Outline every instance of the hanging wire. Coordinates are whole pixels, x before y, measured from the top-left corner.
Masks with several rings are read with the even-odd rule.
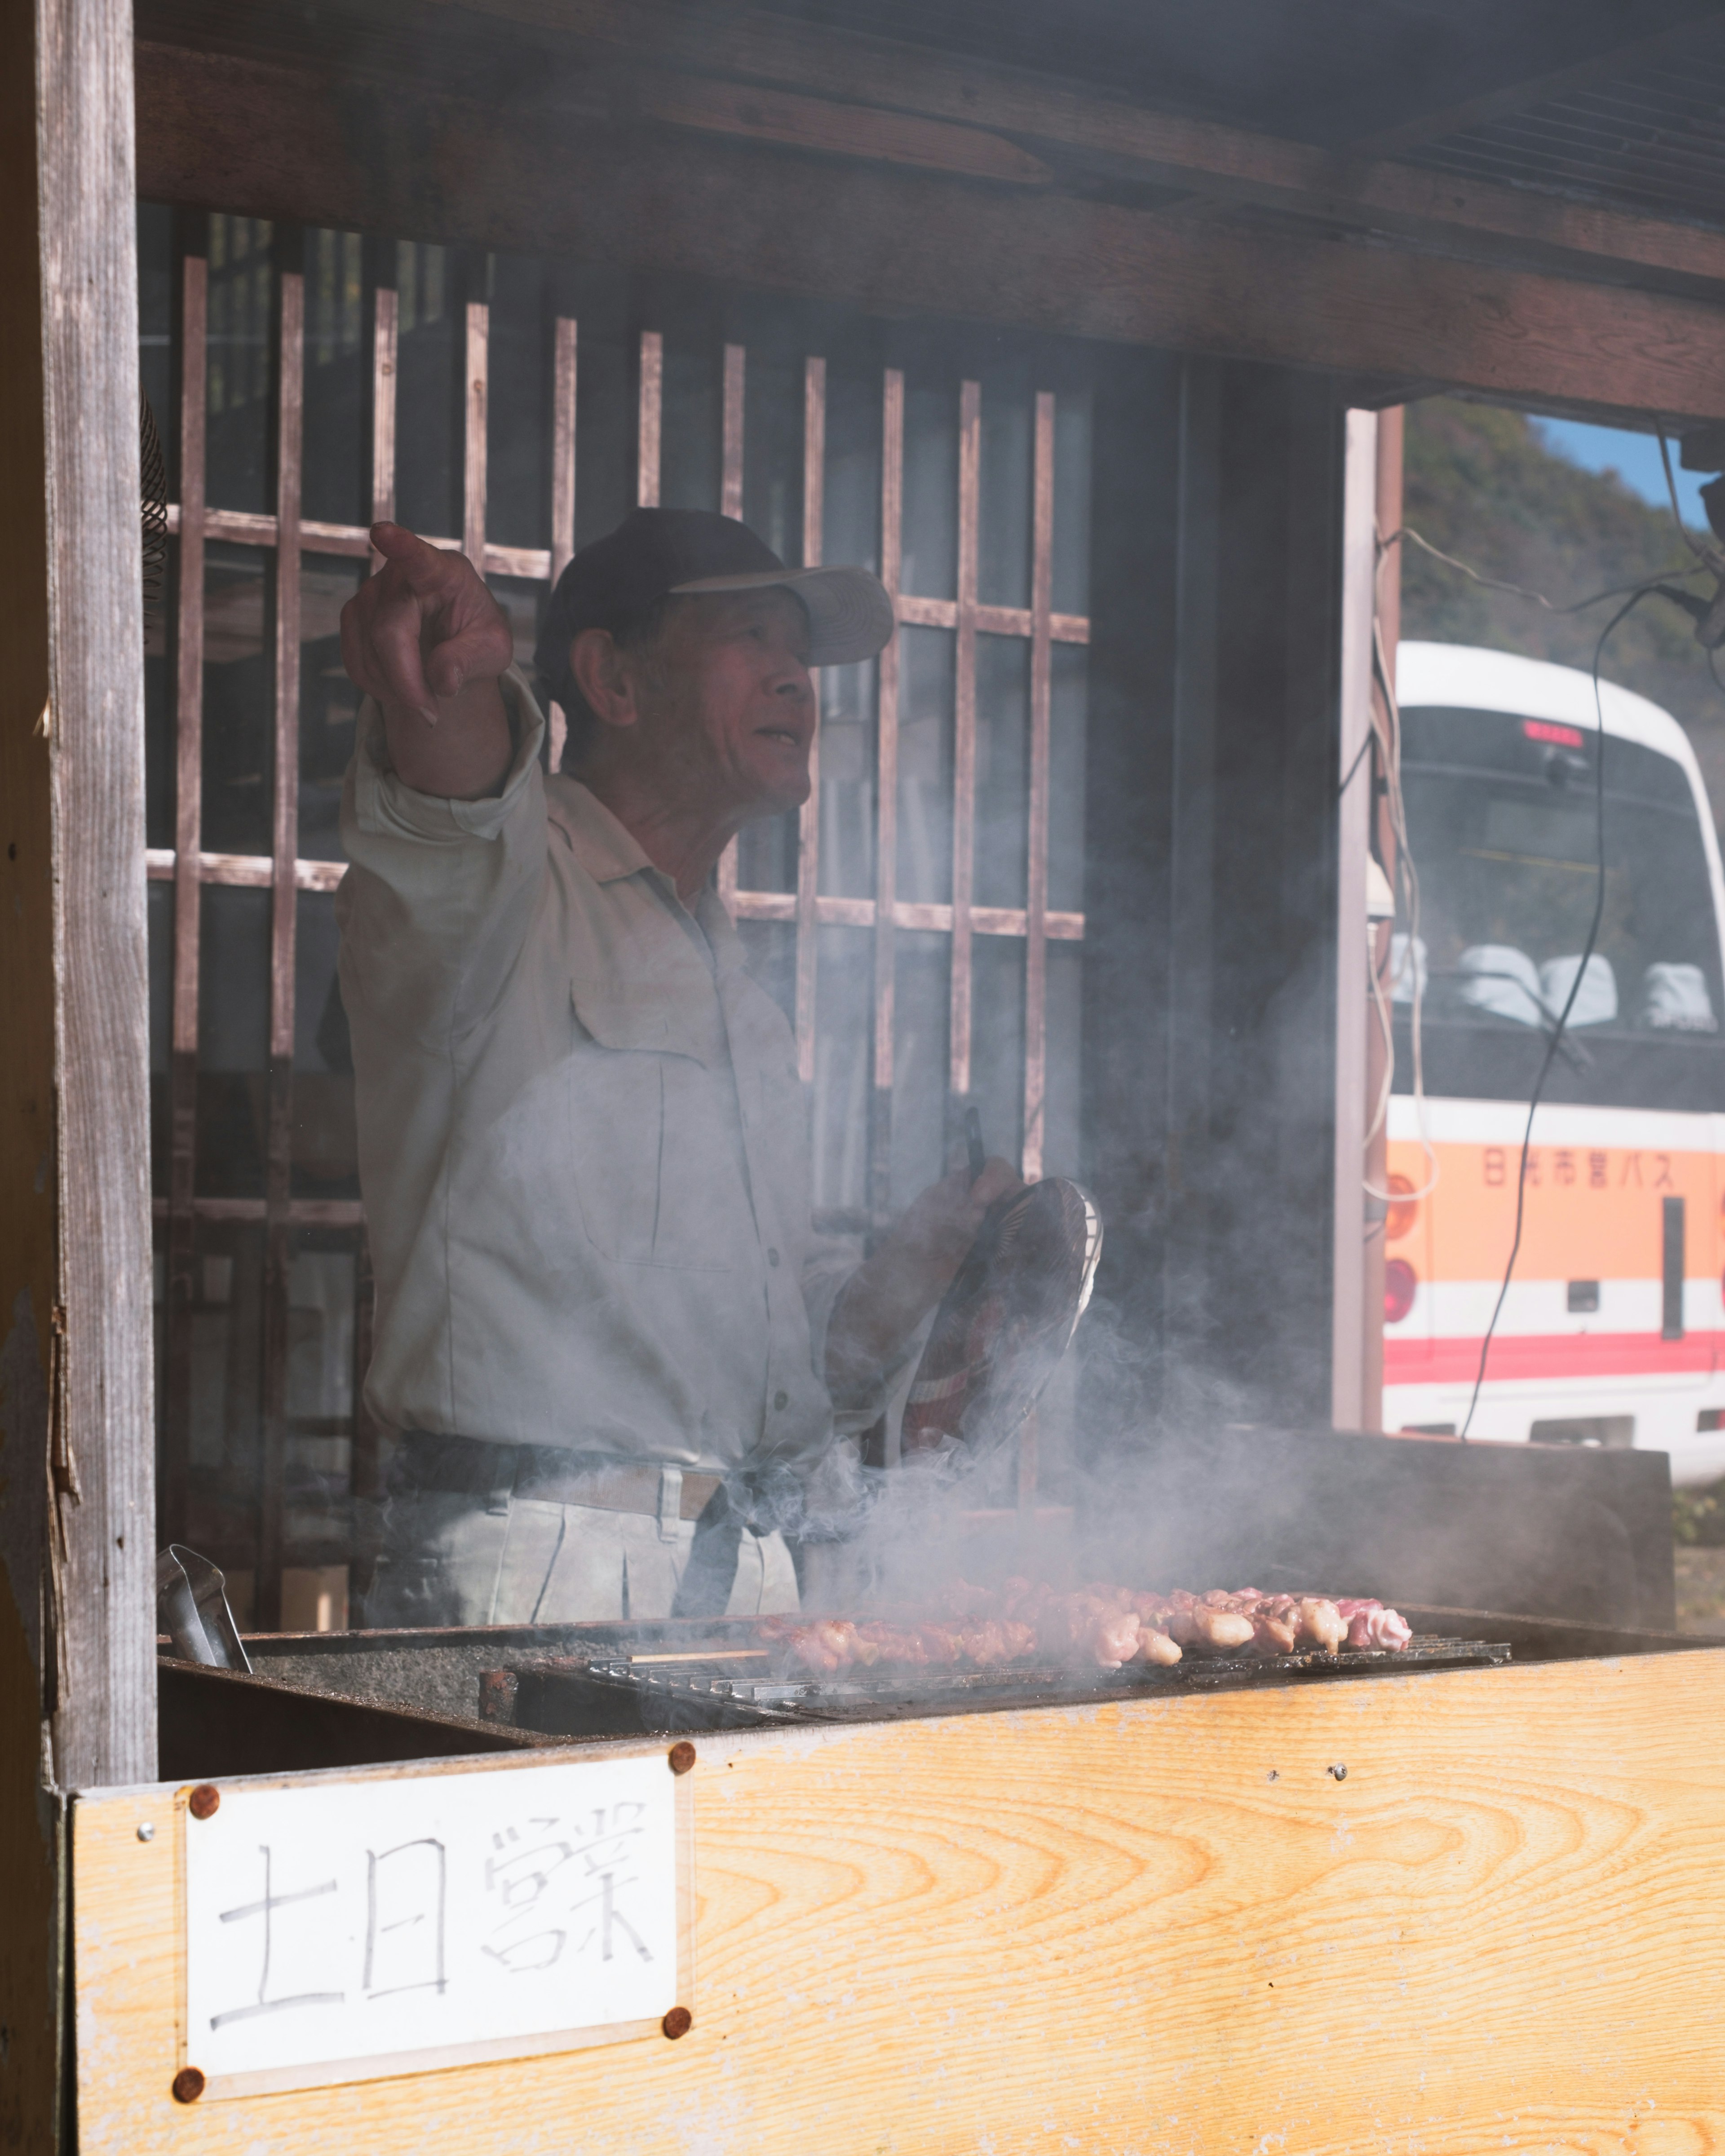
[[[1534,1117],[1550,1070],[1563,1043],[1569,1018],[1596,946],[1603,920],[1606,885],[1604,771],[1606,734],[1599,670],[1607,642],[1617,627],[1649,593],[1684,578],[1707,574],[1725,582],[1725,556],[1701,545],[1683,524],[1664,426],[1654,421],[1658,439],[1674,524],[1693,560],[1630,584],[1611,588],[1563,605],[1537,592],[1483,573],[1434,545],[1406,524],[1379,544],[1379,564],[1394,545],[1409,542],[1481,587],[1523,598],[1558,616],[1574,614],[1615,598],[1625,600],[1600,632],[1590,667],[1597,723],[1595,766],[1596,888],[1594,911],[1585,944],[1564,1004],[1548,1033],[1546,1050],[1532,1089],[1519,1156],[1515,1224],[1511,1250],[1486,1334],[1468,1410],[1459,1435],[1466,1442],[1485,1378],[1490,1351],[1515,1270],[1522,1238],[1528,1162]],[[1397,829],[1399,880],[1404,861],[1412,881],[1408,956],[1414,968],[1412,1044],[1421,1142],[1432,1165],[1431,1179],[1418,1195],[1425,1195],[1436,1182],[1435,1156],[1425,1134],[1420,1019],[1420,979],[1417,951],[1417,878],[1406,846],[1404,819]],[[1393,718],[1388,739],[1394,744],[1393,824],[1400,814],[1399,717],[1374,608],[1374,666]],[[1374,1137],[1386,1111],[1394,1073],[1392,1053],[1372,1133]],[[1387,1041],[1392,1040],[1376,968],[1373,968],[1373,989]],[[1699,601],[1667,588],[1665,593],[1692,612],[1702,612]],[[1713,681],[1725,693],[1714,650],[1707,647],[1707,662]]]
[[[1604,829],[1604,768],[1606,734],[1599,672],[1606,642],[1618,625],[1648,593],[1645,587],[1635,592],[1606,624],[1596,643],[1591,671],[1597,722],[1595,762],[1596,889],[1594,909],[1587,937],[1565,1002],[1548,1036],[1546,1049],[1532,1092],[1519,1157],[1515,1224],[1512,1244],[1490,1323],[1481,1342],[1480,1359],[1468,1411],[1459,1434],[1466,1441],[1486,1374],[1491,1346],[1514,1272],[1522,1237],[1529,1153],[1534,1118],[1543,1091],[1595,948],[1603,919],[1606,891],[1606,868]]]

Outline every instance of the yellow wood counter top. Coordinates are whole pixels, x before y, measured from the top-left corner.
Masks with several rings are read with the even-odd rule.
[[[1695,2156],[1725,2146],[1725,1649],[846,1727],[700,1736],[694,1775],[699,1974],[691,2035],[308,2092],[177,2105],[168,2090],[177,2061],[178,1840],[171,1786],[95,1794],[76,1804],[74,1867],[80,2138],[84,2156],[281,2156],[601,2152],[631,2156],[1030,2156],[1030,2152],[1309,2156],[1346,2150],[1442,2156],[1503,2149]]]

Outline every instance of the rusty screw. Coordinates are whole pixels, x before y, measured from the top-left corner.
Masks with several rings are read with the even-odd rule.
[[[678,2006],[669,2010],[663,2018],[661,2026],[667,2039],[676,2040],[687,2034],[692,2026],[692,2015],[688,2008]]]
[[[669,1764],[673,1774],[681,1775],[689,1772],[696,1766],[697,1756],[695,1745],[684,1739],[673,1745],[670,1749],[668,1756]]]
[[[193,1789],[188,1799],[188,1808],[193,1815],[201,1820],[211,1817],[218,1810],[220,1801],[219,1792],[214,1786],[205,1784],[198,1785]]]
[[[197,2102],[203,2092],[206,2086],[206,2076],[201,2070],[192,2065],[182,2068],[175,2076],[171,2085],[173,2099],[183,2105]]]

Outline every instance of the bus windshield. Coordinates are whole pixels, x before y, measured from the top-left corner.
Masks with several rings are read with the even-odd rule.
[[[1421,915],[1418,942],[1398,933],[1393,964],[1396,1003],[1410,1002],[1417,971],[1432,1019],[1491,1028],[1549,1028],[1572,995],[1569,1028],[1639,1036],[1717,1034],[1724,1009],[1718,927],[1694,794],[1683,767],[1662,752],[1608,734],[1604,742],[1604,909],[1594,959],[1576,982],[1597,893],[1596,734],[1509,713],[1426,706],[1403,710],[1403,774],[1410,847],[1420,883]]]

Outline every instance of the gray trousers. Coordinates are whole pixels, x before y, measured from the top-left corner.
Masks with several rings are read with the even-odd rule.
[[[696,1522],[511,1496],[490,1502],[484,1495],[420,1490],[396,1494],[387,1503],[375,1574],[357,1620],[368,1630],[667,1618],[693,1543]],[[782,1534],[757,1535],[745,1529],[740,1536],[737,1574],[726,1614],[747,1615],[793,1612],[799,1607],[796,1573]]]

